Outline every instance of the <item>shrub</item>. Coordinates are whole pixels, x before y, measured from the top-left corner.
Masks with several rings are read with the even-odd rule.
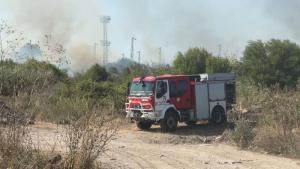
[[[275,88],[271,91],[272,93],[270,99],[265,103],[264,108],[264,115],[260,118],[259,125],[259,130],[257,131],[256,144],[258,147],[270,152],[278,154],[293,155],[297,154],[299,150],[296,146],[296,142],[299,142],[300,140],[296,140],[295,133],[293,133],[293,129],[299,129],[300,115],[300,111],[299,106],[300,102],[299,91],[283,90]]]
[[[276,154],[293,155],[297,155],[298,151],[295,143],[296,143],[295,137],[292,132],[289,132],[283,133],[280,131],[275,129],[275,128],[268,126],[262,126],[257,129],[255,140],[255,142],[254,140],[256,146],[268,152],[274,153]]]
[[[101,165],[97,162],[97,158],[104,153],[109,142],[115,134],[117,130],[117,126],[112,116],[108,116],[106,112],[96,109],[91,110],[84,113],[73,113],[69,118],[70,123],[64,126],[66,130],[65,137],[65,141],[68,148],[66,159],[63,164],[64,168],[72,168],[76,169],[87,168],[97,168]]]
[[[239,103],[234,108],[230,116],[236,124],[236,128],[232,137],[234,141],[242,146],[241,140],[247,136],[251,137],[250,142],[246,140],[244,145],[249,145],[249,143],[258,148],[271,153],[280,154],[291,155],[293,156],[300,155],[300,147],[297,143],[300,141],[296,131],[298,131],[300,127],[300,93],[299,89],[292,90],[282,89],[278,86],[274,86],[269,88],[257,87],[253,86],[248,83],[238,83],[238,99]],[[252,123],[256,123],[256,127],[253,131],[251,127]],[[252,137],[252,132],[255,132],[253,139]]]
[[[84,77],[85,79],[90,80],[94,82],[106,81],[108,77],[108,73],[107,73],[106,69],[97,64],[93,65],[92,67],[88,69],[84,75]]]
[[[0,95],[11,96],[14,94],[18,94],[19,92],[23,92],[32,93],[32,88],[36,91],[42,91],[46,87],[53,85],[61,81],[65,81],[67,78],[67,74],[63,71],[57,68],[53,65],[45,62],[40,62],[33,60],[29,60],[23,64],[14,64],[8,61],[2,64],[1,70]]]
[[[233,134],[232,132],[232,138],[236,144],[242,148],[246,148],[250,146],[251,145],[253,141],[255,136],[255,131],[254,133],[253,127],[250,122],[244,119],[237,121]]]
[[[1,127],[0,130],[0,168],[12,168],[16,169],[31,168],[42,168],[46,166],[48,160],[47,155],[39,150],[34,149],[26,126],[19,124],[15,123],[7,126],[5,128]]]
[[[27,110],[23,107],[26,102],[28,105],[27,99],[19,98],[15,97],[6,105],[3,101],[0,105],[0,164],[0,168],[12,168],[16,169],[31,168],[43,168],[47,163],[47,155],[39,150],[40,149],[35,149],[30,136],[28,127],[26,122],[24,122],[24,117],[27,113]],[[18,112],[19,110],[23,110],[23,112]],[[23,103],[19,103],[22,101]],[[9,105],[12,107],[7,106]]]

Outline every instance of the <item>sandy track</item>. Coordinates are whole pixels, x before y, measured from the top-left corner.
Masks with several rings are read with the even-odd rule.
[[[160,168],[164,169],[179,168],[225,168],[241,169],[248,168],[261,168],[272,169],[276,168],[280,169],[285,168],[291,169],[296,168],[300,168],[300,161],[298,160],[280,157],[253,152],[240,150],[236,147],[220,143],[215,143],[207,144],[192,142],[189,144],[183,144],[179,142],[174,142],[174,140],[185,139],[199,135],[206,137],[211,137],[214,133],[218,134],[222,132],[221,128],[214,129],[210,126],[199,126],[192,128],[181,126],[176,134],[166,134],[160,133],[158,128],[156,127],[147,132],[140,131],[132,125],[121,128],[115,140],[112,140],[108,151],[100,159],[106,168],[130,168],[135,169]],[[32,133],[35,139],[40,139],[40,147],[51,147],[50,144],[56,144],[56,147],[63,151],[63,145],[57,141],[60,140],[61,135],[55,127],[37,127],[33,126]]]

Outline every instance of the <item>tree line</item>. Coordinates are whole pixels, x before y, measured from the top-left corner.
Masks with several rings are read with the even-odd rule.
[[[121,82],[129,81],[132,77],[137,76],[171,74],[188,74],[211,73],[224,73],[231,72],[236,74],[237,78],[250,80],[257,85],[270,86],[278,84],[281,87],[286,87],[293,88],[297,86],[300,75],[300,49],[299,45],[288,40],[271,39],[271,40],[265,42],[260,40],[253,41],[249,41],[244,51],[243,56],[239,59],[232,59],[223,57],[215,56],[203,48],[191,48],[184,52],[178,52],[172,64],[168,66],[164,66],[152,67],[148,65],[140,64],[133,62],[130,64],[123,70],[119,70],[115,67],[104,68],[98,64],[96,64],[91,67],[84,73],[77,73],[72,79],[76,79],[76,82],[85,83],[100,83],[108,81],[123,81]],[[0,62],[2,69],[1,77],[3,81],[1,86],[2,93],[9,90],[10,86],[9,85],[10,81],[17,80],[18,76],[12,76],[11,74],[23,76],[24,73],[28,73],[28,69],[43,72],[48,71],[52,72],[53,77],[49,78],[55,80],[67,78],[67,73],[63,70],[58,69],[52,64],[30,60],[23,64],[14,63],[12,60]],[[29,79],[28,83],[33,81]]]
[[[230,59],[221,57],[214,56],[206,50],[202,48],[190,48],[184,53],[179,52],[176,57],[173,63],[176,72],[186,74],[195,74],[207,72],[208,73],[217,73],[232,72],[236,74],[238,78],[247,79],[254,82],[257,85],[262,85],[268,87],[278,84],[281,87],[296,87],[297,84],[300,77],[300,49],[299,45],[288,40],[271,39],[271,40],[264,42],[260,40],[253,41],[249,41],[247,46],[245,48],[242,58],[239,60]]]

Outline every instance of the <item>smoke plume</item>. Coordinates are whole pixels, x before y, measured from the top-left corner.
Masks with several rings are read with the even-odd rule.
[[[266,15],[281,25],[283,25],[286,29],[288,33],[290,33],[292,39],[298,41],[299,43],[300,39],[300,24],[299,20],[300,14],[300,1],[298,0],[278,1],[275,2],[274,0],[268,0],[265,5],[266,13]]]
[[[67,44],[70,40],[74,32],[76,23],[75,24],[75,19],[77,7],[72,0],[50,0],[52,1],[46,0],[22,0],[24,1],[17,0],[13,0],[11,3],[13,6],[14,13],[17,24],[22,26],[25,30],[34,34],[37,36],[43,37],[45,35],[51,35],[57,43]]]
[[[81,72],[87,69],[93,65],[93,64],[97,63],[99,59],[96,58],[91,51],[89,46],[88,45],[84,43],[78,42],[79,43],[74,43],[74,44],[70,46],[70,55],[72,56],[72,60],[71,65],[75,70]]]
[[[249,40],[268,40],[272,38],[289,39],[300,43],[300,22],[297,21],[300,16],[300,0],[279,1],[271,0],[263,0],[254,2],[253,0],[228,0],[224,1],[216,0],[191,0],[187,1],[177,0],[153,0],[149,1],[133,0],[117,0],[113,1],[107,0],[91,0],[87,1],[75,0],[12,0],[10,9],[14,15],[18,25],[22,25],[23,28],[36,36],[43,37],[44,34],[51,34],[53,38],[56,42],[61,43],[67,48],[70,54],[72,64],[77,70],[81,70],[86,65],[76,64],[81,62],[83,57],[89,64],[100,60],[100,58],[93,58],[91,52],[87,48],[94,42],[100,42],[100,35],[95,33],[101,31],[99,27],[99,18],[96,17],[103,13],[97,8],[105,9],[105,14],[110,15],[112,19],[109,29],[109,39],[112,43],[110,50],[110,62],[112,57],[121,57],[121,53],[125,53],[126,57],[130,56],[130,41],[131,37],[135,37],[135,60],[137,60],[137,55],[136,51],[140,50],[142,55],[142,62],[159,62],[158,48],[162,48],[163,60],[168,63],[171,62],[178,51],[184,51],[191,47],[203,47],[217,56],[220,52],[222,56],[234,55],[241,56],[243,51]],[[81,53],[79,58],[76,52]],[[77,48],[85,50],[76,50]]]
[[[87,2],[82,5],[81,1],[77,0],[11,0],[10,4],[14,17],[15,21],[29,38],[31,40],[35,39],[37,41],[47,42],[53,44],[57,43],[63,45],[67,50],[67,55],[69,55],[71,64],[71,69],[76,70],[83,70],[92,64],[97,62],[91,53],[91,40],[82,32],[91,32],[91,22],[97,23],[96,18],[99,11],[95,9],[93,0]],[[83,63],[85,64],[78,64]]]

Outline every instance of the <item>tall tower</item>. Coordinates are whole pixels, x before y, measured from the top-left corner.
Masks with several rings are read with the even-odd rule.
[[[110,40],[109,42],[108,40],[107,29],[107,25],[110,21],[111,20],[110,16],[105,16],[101,17],[101,20],[100,20],[103,25],[103,39],[101,40],[102,48],[103,46],[102,64],[105,65],[107,64],[108,60],[108,49],[111,44]]]

